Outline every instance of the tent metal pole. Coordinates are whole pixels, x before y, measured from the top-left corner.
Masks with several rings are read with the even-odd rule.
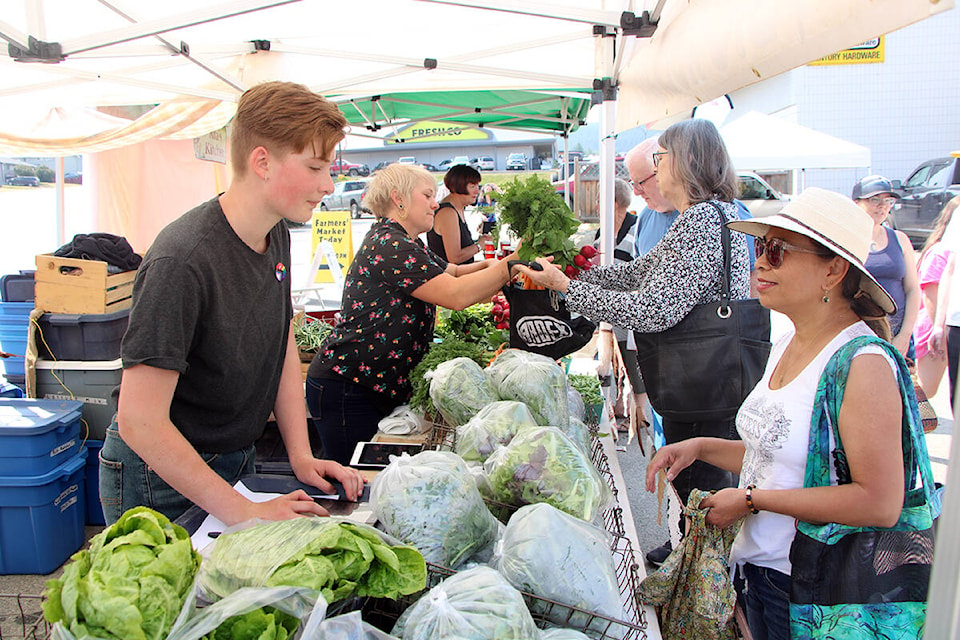
[[[64,195],[64,156],[58,156],[55,161],[56,199],[57,235],[57,239],[56,243],[58,247],[64,245],[66,241],[66,229]]]

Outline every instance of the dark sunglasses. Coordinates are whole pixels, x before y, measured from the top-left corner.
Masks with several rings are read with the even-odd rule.
[[[785,252],[789,251],[819,255],[826,257],[825,251],[805,248],[790,244],[779,238],[761,238],[757,237],[754,243],[756,259],[765,255],[767,263],[774,269],[782,267]]]

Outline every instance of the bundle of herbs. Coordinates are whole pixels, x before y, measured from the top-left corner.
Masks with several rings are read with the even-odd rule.
[[[511,231],[523,240],[518,252],[520,260],[530,260],[542,256],[554,256],[554,263],[562,267],[575,266],[575,257],[580,254],[571,239],[579,224],[571,210],[557,193],[551,183],[535,174],[524,178],[517,178],[507,183],[499,202],[502,222],[509,224]]]

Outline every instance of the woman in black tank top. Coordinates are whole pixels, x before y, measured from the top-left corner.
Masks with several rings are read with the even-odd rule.
[[[444,183],[451,193],[442,200],[435,214],[433,229],[427,232],[427,241],[429,248],[449,263],[458,264],[466,264],[474,261],[474,256],[482,250],[474,239],[464,217],[465,207],[475,202],[479,193],[480,173],[475,169],[467,165],[455,165],[445,174]]]

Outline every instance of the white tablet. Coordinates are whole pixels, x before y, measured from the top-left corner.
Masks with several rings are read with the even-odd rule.
[[[382,442],[359,442],[356,446],[349,466],[360,468],[373,468],[382,469],[389,464],[390,456],[398,456],[404,453],[411,455],[421,452],[423,448],[421,444]]]

